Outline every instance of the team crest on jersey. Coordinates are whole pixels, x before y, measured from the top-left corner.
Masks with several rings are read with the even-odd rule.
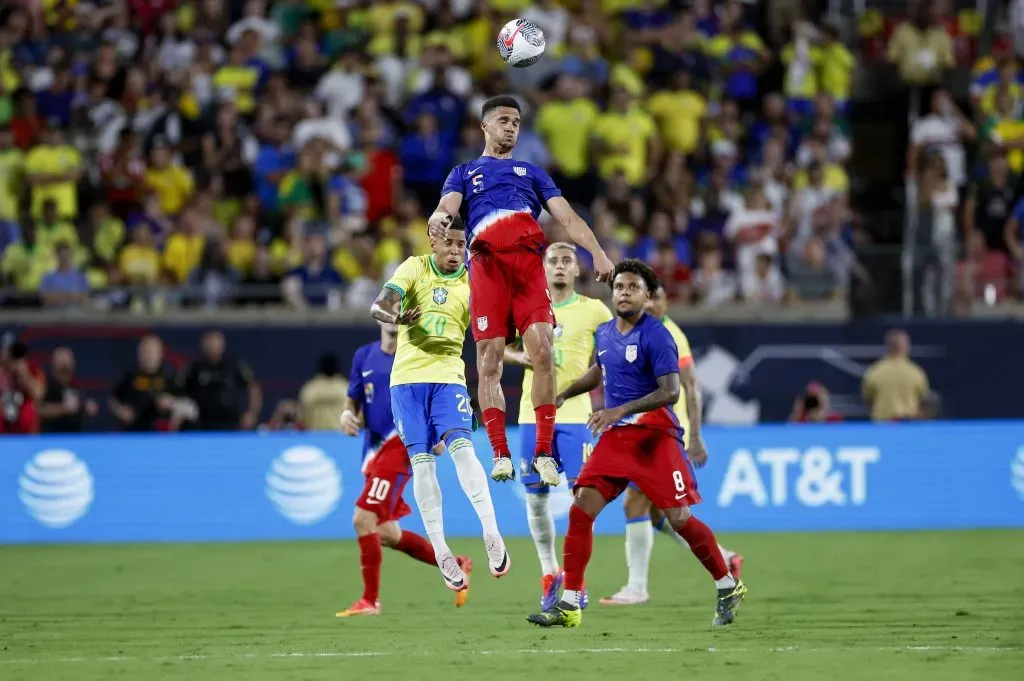
[[[488,327],[488,316],[481,316],[483,317],[478,317],[476,321],[477,327],[480,332],[485,331]]]
[[[561,337],[563,333],[563,329],[560,325],[556,324],[555,328],[554,326],[553,334],[555,338],[559,338]]]
[[[434,288],[433,291],[433,300],[435,304],[441,305],[445,303],[447,299],[448,291],[443,288]]]
[[[364,392],[365,400],[368,405],[373,403],[375,391],[374,384],[369,382],[364,384]]]
[[[637,359],[638,353],[638,346],[634,344],[630,345],[627,345],[625,351],[625,358],[628,362],[632,363]]]
[[[521,177],[526,176],[527,172],[527,168],[520,166],[514,166],[513,170],[514,170],[515,174]]]

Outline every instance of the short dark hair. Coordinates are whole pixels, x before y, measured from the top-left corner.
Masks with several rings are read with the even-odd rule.
[[[493,110],[501,107],[505,107],[514,109],[521,114],[522,110],[518,100],[513,95],[499,95],[486,100],[483,106],[482,113],[482,117],[486,117]]]
[[[622,261],[615,267],[610,283],[613,284],[618,275],[622,273],[632,273],[642,278],[649,292],[654,294],[661,285],[654,271],[650,266],[638,259],[629,258]]]

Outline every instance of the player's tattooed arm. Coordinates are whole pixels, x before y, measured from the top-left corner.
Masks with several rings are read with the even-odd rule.
[[[680,379],[677,371],[657,377],[658,388],[642,397],[614,408],[595,411],[591,416],[588,422],[588,426],[592,432],[596,434],[625,417],[632,414],[648,412],[661,407],[675,404],[678,400],[680,392]]]
[[[690,459],[695,466],[700,467],[706,462],[708,454],[702,436],[702,408],[701,391],[694,365],[691,361],[690,365],[680,368],[680,382],[682,391],[686,401],[688,419],[689,445],[687,452]]]
[[[556,405],[560,406],[567,400],[582,394],[588,393],[601,385],[601,370],[599,364],[594,364],[579,378],[572,383],[564,390],[556,396]]]
[[[401,309],[402,296],[393,288],[385,286],[371,307],[371,316],[378,321],[388,324],[410,325],[415,323],[421,315],[421,309],[417,306],[406,310]]]
[[[562,197],[553,197],[546,202],[546,207],[553,218],[566,230],[573,242],[586,249],[593,257],[595,273],[599,281],[606,281],[615,267],[600,245],[596,237],[583,219],[579,216],[566,199]]]
[[[444,238],[446,230],[451,226],[455,218],[459,213],[464,195],[458,192],[449,192],[441,197],[439,204],[428,220],[428,235],[433,238]]]

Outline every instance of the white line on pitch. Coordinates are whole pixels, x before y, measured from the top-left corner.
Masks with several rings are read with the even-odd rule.
[[[217,654],[189,654],[173,656],[142,657],[138,656],[78,657],[50,659],[40,658],[0,659],[0,664],[66,664],[112,662],[140,662],[195,661],[225,659],[331,658],[389,657],[393,656],[434,657],[446,655],[448,653],[436,651],[294,651],[296,652]],[[754,648],[670,648],[624,647],[549,649],[538,648],[494,650],[462,651],[460,655],[516,655],[529,654],[550,655],[635,653],[664,654],[704,652],[720,654],[755,652],[785,653],[858,652],[866,649],[855,647],[836,647],[830,648],[814,647],[786,646],[760,649]],[[1022,648],[1014,646],[961,646],[923,645],[919,646],[886,646],[867,648],[872,651],[885,652],[980,652],[987,653],[1020,652]]]

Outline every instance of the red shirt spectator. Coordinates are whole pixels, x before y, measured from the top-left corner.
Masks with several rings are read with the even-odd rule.
[[[157,31],[161,17],[174,8],[177,0],[130,0],[134,18],[138,27],[142,34],[148,36]]]
[[[45,384],[45,376],[41,368],[29,362],[26,357],[27,349],[23,343],[15,342],[6,345],[0,352],[0,434],[34,434],[39,432],[39,417],[35,401],[41,398]]]
[[[843,421],[843,417],[829,408],[830,394],[819,382],[810,382],[803,394],[797,397],[789,419],[790,422],[801,423],[835,423]]]
[[[378,148],[367,152],[365,172],[359,182],[366,194],[367,202],[366,218],[370,223],[375,222],[394,212],[395,189],[396,183],[401,182],[401,171],[397,155],[390,149]]]

